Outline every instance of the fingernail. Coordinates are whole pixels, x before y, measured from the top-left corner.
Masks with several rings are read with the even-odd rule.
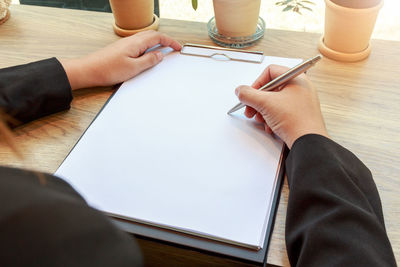
[[[240,87],[237,87],[235,90],[235,95],[238,96],[240,91]]]
[[[163,58],[163,56],[162,52],[158,51],[157,50],[156,55],[159,61],[160,59],[160,62]]]

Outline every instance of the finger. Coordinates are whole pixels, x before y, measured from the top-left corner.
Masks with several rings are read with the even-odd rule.
[[[259,112],[263,109],[263,105],[265,105],[266,100],[266,96],[267,96],[269,92],[264,92],[256,90],[254,90],[254,88],[247,86],[243,85],[236,88],[235,93],[238,97],[240,101],[241,102],[251,107]]]
[[[246,106],[245,111],[244,113],[246,117],[250,118],[254,117],[257,112],[255,109],[249,106]]]
[[[154,51],[145,54],[139,57],[134,59],[135,69],[134,67],[136,73],[133,74],[136,75],[142,72],[147,69],[152,67],[160,62],[163,58],[163,54],[159,51]]]
[[[290,69],[286,67],[278,65],[269,65],[263,72],[256,80],[251,86],[257,89],[268,83],[270,81],[276,78],[284,73]]]
[[[269,134],[272,134],[273,132],[271,128],[265,123],[264,124],[265,131]]]
[[[265,121],[263,117],[260,113],[257,113],[255,117],[256,122],[260,123],[264,123]]]
[[[159,32],[153,31],[148,31],[137,37],[140,37],[140,41],[139,52],[137,56],[143,53],[148,49],[154,47],[154,46],[159,44],[162,46],[167,46],[172,48],[177,51],[181,50],[182,47],[180,43],[168,36]]]

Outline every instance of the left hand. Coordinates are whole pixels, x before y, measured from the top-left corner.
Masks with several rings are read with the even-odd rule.
[[[146,50],[158,44],[164,46],[168,46],[178,51],[182,48],[179,43],[166,35],[155,31],[144,31],[136,34],[132,36],[121,39],[93,53],[81,58],[66,60],[60,60],[67,74],[72,90],[82,88],[101,86],[108,86],[120,83],[129,79],[137,75],[143,71],[159,63],[163,58],[163,54],[158,51],[154,51],[144,54]]]

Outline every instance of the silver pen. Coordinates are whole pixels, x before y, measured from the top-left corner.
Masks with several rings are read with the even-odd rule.
[[[268,83],[257,90],[262,91],[270,91],[282,85],[292,79],[303,73],[313,66],[315,63],[319,61],[322,57],[321,55],[318,55],[305,61],[297,65]],[[227,112],[230,114],[246,106],[246,105],[242,103],[239,103]]]

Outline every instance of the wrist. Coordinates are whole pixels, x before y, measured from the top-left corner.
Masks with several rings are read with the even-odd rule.
[[[77,89],[90,87],[97,86],[95,76],[96,76],[94,70],[91,69],[90,65],[85,58],[79,58],[75,59],[67,59],[59,60],[63,67],[66,73],[72,90],[76,90]]]
[[[297,140],[303,136],[310,134],[314,134],[323,136],[327,138],[330,138],[325,128],[325,127],[321,128],[316,128],[300,129],[294,133],[287,139],[286,143],[289,149],[291,149],[296,140]]]

